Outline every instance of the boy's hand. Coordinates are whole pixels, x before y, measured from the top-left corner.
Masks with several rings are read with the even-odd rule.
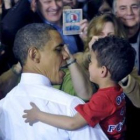
[[[38,121],[37,117],[38,119],[38,115],[40,112],[39,108],[33,103],[31,101],[30,106],[31,104],[32,108],[31,110],[24,110],[24,113],[27,113],[25,114],[21,117],[26,118],[25,122],[28,123],[28,121],[30,126],[31,124],[31,126]]]
[[[66,59],[67,64],[71,62],[73,59],[74,61],[74,58],[72,54],[70,52],[67,45],[65,45],[64,48],[68,55],[67,61]]]
[[[92,45],[101,37],[97,36],[93,36],[91,40],[88,45],[89,45],[89,50],[92,50]]]

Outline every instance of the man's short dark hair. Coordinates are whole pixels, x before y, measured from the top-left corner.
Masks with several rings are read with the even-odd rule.
[[[111,75],[111,79],[116,82],[118,82],[121,80],[131,72],[134,66],[135,60],[136,52],[134,49],[127,40],[124,39],[119,37],[111,36],[112,37],[108,37],[102,38],[95,42],[92,46],[93,51],[95,52],[98,63],[98,66],[106,66],[109,71]]]
[[[24,65],[26,61],[28,53],[29,48],[34,47],[38,49],[43,49],[43,48],[51,38],[49,32],[51,30],[55,30],[54,28],[49,25],[48,25],[44,23],[32,23],[34,24],[30,24],[25,26],[18,31],[15,38],[13,50],[15,56],[21,64],[22,65]]]

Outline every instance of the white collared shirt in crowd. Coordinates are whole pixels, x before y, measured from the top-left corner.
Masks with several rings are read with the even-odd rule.
[[[82,128],[75,131],[68,131],[64,130],[39,122],[36,123],[32,126],[24,122],[26,120],[21,116],[25,113],[23,111],[26,109],[31,109],[30,102],[34,102],[40,109],[42,111],[51,113],[64,115],[71,116],[75,115],[76,111],[74,108],[79,104],[83,104],[84,102],[80,99],[77,97],[69,95],[59,90],[53,88],[48,78],[42,75],[36,74],[27,73],[23,73],[21,77],[21,80],[19,84],[9,92],[5,98],[0,101],[0,140],[107,140],[106,136],[98,124],[93,128],[86,126]]]

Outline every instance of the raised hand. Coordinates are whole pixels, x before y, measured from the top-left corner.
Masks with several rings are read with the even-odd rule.
[[[89,45],[89,50],[93,49],[92,48],[92,45],[101,37],[97,36],[93,36],[91,40],[88,45]]]

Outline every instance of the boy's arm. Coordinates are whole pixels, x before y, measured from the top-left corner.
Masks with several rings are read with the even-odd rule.
[[[34,125],[32,124],[38,121],[41,121],[42,122],[53,126],[56,127],[63,129],[70,130],[74,130],[82,127],[86,125],[87,123],[85,119],[78,113],[74,116],[72,117],[67,116],[59,115],[50,114],[45,112],[40,111],[38,107],[33,103],[31,103],[32,108],[31,110],[27,110],[23,111],[27,114],[23,115],[23,118],[26,118],[25,122],[28,123],[28,121],[30,125]]]
[[[93,88],[88,76],[86,72],[85,74],[85,70],[77,63],[76,62],[74,57],[77,57],[72,55],[71,55],[67,47],[65,45],[65,49],[69,55],[69,59],[67,60],[67,64],[71,64],[69,65],[68,66],[70,72],[73,85],[78,97],[79,97],[84,100],[89,100],[91,97],[93,93]],[[81,59],[83,55],[83,54],[84,53],[80,53]],[[75,63],[70,63],[73,62]]]

